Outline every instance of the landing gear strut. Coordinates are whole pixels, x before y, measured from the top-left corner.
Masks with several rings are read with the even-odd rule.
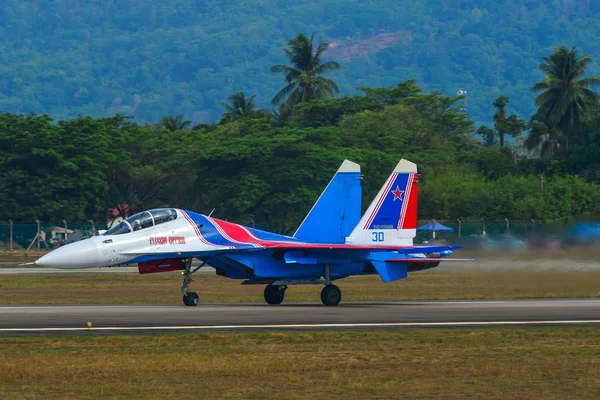
[[[199,297],[197,293],[189,291],[189,285],[193,280],[191,277],[191,275],[198,271],[200,268],[206,264],[206,262],[204,262],[199,266],[192,270],[191,268],[192,258],[191,258],[186,261],[184,272],[184,278],[183,283],[181,289],[183,296],[183,303],[187,306],[194,306],[198,305],[199,301]]]
[[[264,298],[267,303],[271,305],[276,305],[281,304],[284,299],[285,293],[287,286],[283,285],[272,285],[270,284],[265,287],[264,294]]]
[[[331,284],[330,271],[330,265],[325,263],[325,287],[322,289],[321,296],[322,303],[326,306],[337,306],[340,302],[342,297],[341,290],[335,285]]]

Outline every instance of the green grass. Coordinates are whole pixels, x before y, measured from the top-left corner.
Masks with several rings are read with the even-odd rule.
[[[22,337],[0,338],[0,399],[125,399],[238,398],[264,399],[277,398],[332,398],[363,399],[367,398],[520,399],[600,399],[600,344],[598,329],[592,328],[496,329],[413,330],[368,332],[312,332],[228,333],[71,337]]]
[[[0,262],[7,263],[0,267],[17,267],[21,263],[25,263],[32,262],[36,260],[48,252],[43,250],[38,251],[36,250],[28,252],[21,250],[12,251],[4,250],[0,250]]]
[[[364,301],[446,299],[550,298],[600,297],[600,271],[481,271],[473,270],[438,272],[432,271],[412,274],[406,279],[390,283],[382,283],[378,276],[352,277],[336,282],[343,291],[343,301]],[[0,277],[0,304],[125,304],[148,303],[179,303],[182,276],[178,274],[153,274],[147,275],[125,274],[49,274],[45,275],[8,275]],[[233,280],[213,275],[197,275],[190,288],[200,294],[201,302],[263,302],[263,285],[240,285],[240,281]],[[286,302],[307,301],[320,303],[320,286],[310,285],[290,286],[286,294]]]

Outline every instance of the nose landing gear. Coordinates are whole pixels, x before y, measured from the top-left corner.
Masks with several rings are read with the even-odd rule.
[[[185,261],[184,278],[183,283],[181,289],[183,296],[183,303],[187,306],[194,306],[198,305],[199,301],[199,296],[197,293],[189,291],[189,285],[193,280],[191,277],[191,275],[198,271],[200,268],[206,264],[206,262],[204,262],[199,266],[192,270],[191,268],[192,258]]]

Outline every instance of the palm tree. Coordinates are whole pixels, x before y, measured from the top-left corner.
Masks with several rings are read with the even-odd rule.
[[[280,126],[284,125],[290,121],[293,115],[293,108],[286,104],[287,103],[283,103],[279,105],[279,110],[273,109],[271,114],[272,118],[272,122],[276,125]]]
[[[561,149],[561,144],[564,140],[564,138],[557,129],[548,127],[545,123],[537,121],[532,121],[530,124],[530,134],[524,142],[525,147],[529,150],[539,149],[539,155],[543,158],[553,158]]]
[[[282,102],[287,95],[285,103],[290,106],[315,99],[331,98],[340,91],[335,82],[320,75],[342,68],[340,64],[333,61],[322,63],[321,58],[323,54],[329,47],[329,43],[325,41],[319,42],[315,52],[313,44],[314,34],[309,38],[300,32],[295,38],[288,41],[289,48],[283,50],[288,60],[290,65],[275,65],[270,68],[270,72],[285,75],[286,86],[278,92],[272,100],[272,104],[276,105]]]
[[[247,99],[243,92],[238,92],[227,97],[228,103],[222,101],[221,104],[226,110],[222,117],[223,118],[226,116],[244,116],[254,111],[255,111],[255,107],[254,98],[257,96],[255,95]]]
[[[543,61],[538,68],[545,74],[545,80],[533,85],[532,92],[539,93],[535,101],[538,108],[534,118],[545,123],[551,129],[558,128],[564,137],[566,151],[568,151],[569,138],[575,135],[577,131],[581,129],[591,116],[591,108],[598,103],[599,95],[588,87],[600,85],[600,77],[595,76],[584,78],[586,69],[593,60],[589,55],[579,55],[574,46],[570,49],[564,46],[554,48],[554,53],[547,57],[543,57]]]
[[[227,97],[228,102],[222,102],[221,104],[227,111],[221,116],[221,123],[225,123],[240,118],[269,118],[270,116],[269,111],[263,108],[257,110],[254,101],[255,95],[249,98],[246,97],[244,93],[238,92]]]
[[[482,135],[484,139],[484,147],[491,147],[495,142],[497,136],[500,140],[500,147],[504,147],[504,141],[505,135],[509,135],[515,137],[521,134],[526,127],[525,121],[519,118],[514,114],[507,117],[506,112],[506,107],[509,102],[509,98],[504,96],[499,96],[492,104],[497,110],[493,117],[495,129],[491,129],[485,126],[481,126],[476,133]]]
[[[189,120],[183,120],[184,116],[185,115],[181,114],[175,117],[169,116],[164,116],[161,121],[158,125],[163,127],[168,130],[172,132],[179,130],[183,130],[189,127],[193,123]]]
[[[493,117],[497,135],[500,137],[500,147],[504,147],[504,139],[505,135],[509,135],[515,137],[521,134],[526,127],[525,121],[519,118],[514,114],[507,117],[506,114],[506,106],[509,102],[509,98],[505,96],[499,96],[492,104],[497,110]]]

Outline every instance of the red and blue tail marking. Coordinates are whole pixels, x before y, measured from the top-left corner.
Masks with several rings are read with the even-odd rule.
[[[416,213],[418,193],[418,188],[416,184],[419,176],[415,173],[407,174],[393,173],[384,189],[383,194],[378,200],[367,221],[364,223],[363,228],[368,230],[377,229],[416,229]]]
[[[412,246],[416,230],[418,191],[417,182],[418,178],[416,164],[406,160],[402,159],[397,165],[351,234],[346,240],[346,243],[361,244],[388,245]]]

